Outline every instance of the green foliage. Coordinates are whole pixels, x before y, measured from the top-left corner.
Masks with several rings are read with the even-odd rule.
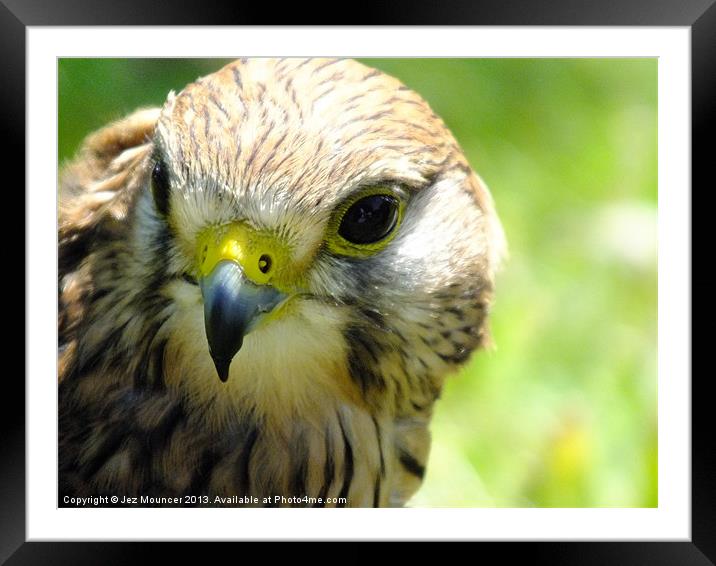
[[[652,507],[657,505],[657,305],[656,238],[657,202],[657,61],[653,59],[376,59],[364,62],[392,74],[425,97],[454,133],[472,164],[492,190],[511,250],[499,277],[491,324],[495,348],[476,354],[464,370],[449,380],[435,413],[433,450],[424,486],[411,503],[416,506]],[[59,64],[59,160],[71,157],[85,134],[141,105],[161,105],[168,92],[220,67],[226,60],[63,59]]]

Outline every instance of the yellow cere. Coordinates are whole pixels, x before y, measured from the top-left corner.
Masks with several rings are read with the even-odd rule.
[[[289,247],[270,232],[256,230],[243,223],[237,222],[216,226],[212,226],[201,232],[197,240],[197,256],[198,270],[201,277],[207,276],[221,260],[234,261],[240,265],[246,277],[253,282],[260,285],[271,285],[283,291],[288,287],[293,287],[297,282],[295,277],[290,277],[291,257]]]

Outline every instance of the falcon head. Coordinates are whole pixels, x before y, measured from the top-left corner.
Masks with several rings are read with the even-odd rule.
[[[291,414],[335,399],[398,415],[428,409],[441,391],[443,377],[484,342],[495,269],[503,249],[503,235],[487,188],[468,164],[455,139],[425,101],[394,78],[350,60],[251,59],[233,63],[171,95],[160,110],[144,110],[94,135],[85,145],[85,160],[66,170],[60,232],[61,284],[66,296],[86,278],[96,295],[65,327],[74,371],[102,362],[108,367],[124,364],[141,385],[157,383],[179,392],[196,407],[211,407],[218,423],[237,410],[262,414]],[[80,270],[74,262],[80,248],[89,258]]]

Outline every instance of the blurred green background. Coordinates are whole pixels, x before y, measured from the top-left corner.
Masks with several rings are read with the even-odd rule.
[[[451,378],[437,407],[433,425],[433,447],[424,485],[411,502],[412,507],[657,507],[657,59],[371,59],[364,62],[395,76],[422,95],[451,128],[474,167],[491,188],[509,242],[510,256],[498,278],[492,325],[495,349],[478,353],[463,371]],[[169,92],[221,67],[227,59],[61,59],[59,63],[59,161],[72,157],[84,135],[140,106],[161,105]]]

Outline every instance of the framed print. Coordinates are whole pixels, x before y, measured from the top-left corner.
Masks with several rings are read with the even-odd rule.
[[[139,8],[74,4],[70,7],[1,5],[7,86],[3,93],[11,163],[27,163],[15,186],[26,186],[26,404],[4,414],[2,558],[12,565],[52,560],[93,564],[109,553],[129,559],[140,541],[403,540],[492,541],[507,556],[536,558],[544,563],[707,564],[714,560],[713,450],[703,381],[691,371],[691,185],[705,169],[704,134],[710,126],[716,9],[707,2],[673,5],[654,14],[639,5],[561,6],[535,14],[506,4],[496,11],[456,3],[439,13],[414,4],[407,22],[368,9],[363,26],[263,27],[212,7],[180,10],[167,19]],[[7,393],[19,400],[20,384],[12,382]],[[358,507],[339,512],[302,507]]]

